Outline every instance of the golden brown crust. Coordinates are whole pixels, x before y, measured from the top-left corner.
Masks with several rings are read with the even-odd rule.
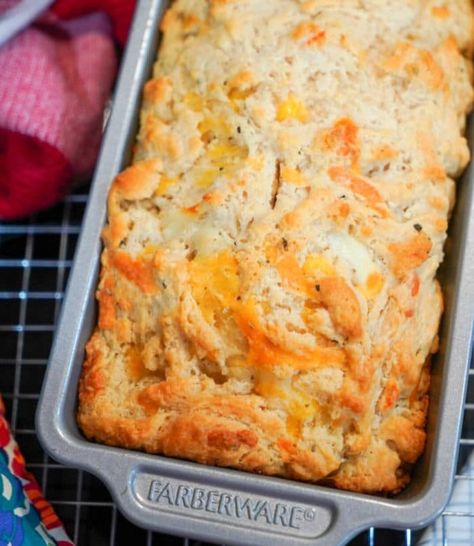
[[[144,88],[140,125],[132,165],[116,177],[110,189],[98,295],[98,325],[88,344],[79,389],[78,423],[88,438],[109,444],[251,471],[372,493],[396,493],[410,481],[410,470],[424,448],[430,354],[435,351],[443,298],[434,275],[442,258],[448,218],[454,202],[454,177],[459,175],[470,157],[462,131],[473,98],[470,56],[473,47],[474,19],[470,0],[399,0],[387,2],[258,0],[176,0],[162,21],[163,43],[153,76]]]

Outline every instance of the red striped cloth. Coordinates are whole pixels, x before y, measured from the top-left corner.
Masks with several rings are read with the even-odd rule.
[[[117,70],[116,43],[124,44],[134,7],[134,0],[58,0],[48,13],[0,48],[0,179],[0,219],[12,219],[27,215],[54,204],[66,191],[74,177],[83,177],[92,171],[100,145],[103,111]],[[0,4],[0,14],[16,1],[7,0]]]

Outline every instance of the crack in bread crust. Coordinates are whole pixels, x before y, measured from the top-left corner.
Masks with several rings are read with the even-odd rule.
[[[473,9],[470,0],[331,0],[326,2],[295,0],[176,0],[163,19],[163,41],[151,80],[145,85],[139,130],[131,166],[116,177],[110,189],[98,296],[99,322],[88,344],[79,390],[78,422],[87,438],[110,444],[251,471],[372,493],[396,493],[410,481],[410,469],[424,449],[430,354],[436,350],[438,325],[443,305],[436,273],[442,258],[448,218],[454,203],[454,182],[468,162],[469,154],[464,134],[466,116],[472,106],[471,59],[474,31]]]

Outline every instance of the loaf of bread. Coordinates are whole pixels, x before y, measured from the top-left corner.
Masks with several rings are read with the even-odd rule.
[[[78,423],[88,438],[109,444],[259,473],[328,484],[350,490],[375,493],[396,493],[409,482],[411,468],[424,449],[430,355],[437,350],[437,332],[443,305],[436,273],[442,258],[448,218],[454,202],[455,180],[470,159],[464,132],[466,115],[473,100],[470,59],[474,35],[474,18],[471,0],[176,0],[162,21],[163,39],[153,76],[144,89],[139,132],[131,166],[116,177],[110,189],[98,298],[99,322],[88,344],[79,391]]]

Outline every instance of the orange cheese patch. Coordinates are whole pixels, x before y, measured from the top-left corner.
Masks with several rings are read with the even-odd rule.
[[[209,147],[203,159],[204,162],[202,167],[198,169],[198,173],[194,181],[197,187],[201,189],[206,189],[211,186],[218,177],[223,175],[228,176],[234,174],[240,167],[243,160],[247,158],[248,153],[246,148],[226,142],[217,142]]]
[[[411,295],[415,298],[418,294],[420,289],[420,280],[419,276],[415,273],[412,285],[411,291]]]
[[[421,81],[430,88],[435,89],[440,88],[444,81],[444,72],[431,53],[425,49],[418,48],[407,42],[401,42],[396,48],[393,54],[384,62],[384,68],[388,71],[397,73],[410,78],[415,78]]]
[[[115,309],[116,303],[113,294],[114,283],[111,276],[107,276],[102,279],[101,285],[97,295],[100,304],[99,307],[99,318],[98,320],[99,328],[104,329],[112,329],[114,325],[116,316],[115,313]]]
[[[267,257],[272,265],[276,268],[285,284],[292,289],[305,294],[312,301],[321,305],[326,308],[336,329],[348,337],[358,337],[362,334],[361,315],[358,301],[353,291],[347,284],[343,278],[336,276],[331,265],[324,257],[317,255],[308,255],[302,268],[291,251],[279,250],[278,246],[271,246],[266,249]],[[374,283],[378,282],[377,278]]]
[[[281,179],[285,182],[293,184],[297,186],[304,186],[309,184],[308,180],[303,176],[299,170],[283,165],[280,169],[280,173]]]
[[[431,239],[423,232],[419,232],[412,236],[406,241],[398,243],[393,243],[388,246],[392,256],[392,268],[397,277],[402,278],[410,271],[420,266],[428,257],[432,247]]]
[[[229,81],[227,85],[228,88],[227,95],[234,111],[238,112],[239,110],[238,102],[244,100],[253,94],[256,90],[253,73],[247,70],[244,70],[240,72]]]
[[[242,100],[246,99],[247,98],[252,94],[253,94],[254,90],[253,88],[243,89],[235,88],[233,88],[229,91],[228,96],[231,101]]]
[[[259,367],[276,366],[285,364],[302,371],[309,370],[321,365],[336,365],[341,366],[345,363],[346,357],[345,353],[342,349],[317,347],[300,353],[293,352],[290,347],[282,347],[278,345],[267,336],[260,323],[255,303],[249,301],[241,305],[236,313],[237,324],[247,339],[249,345],[249,349],[247,357],[248,363]]]
[[[158,187],[154,192],[155,196],[161,196],[167,193],[167,190],[179,180],[179,177],[173,177],[161,176],[160,181]]]
[[[201,112],[205,106],[205,101],[202,96],[195,92],[189,91],[184,97],[184,102],[187,107],[191,110],[195,112]]]
[[[360,150],[358,139],[358,126],[349,118],[341,118],[336,122],[331,130],[327,132],[324,138],[325,145],[330,149],[335,150],[339,155],[351,158],[352,166],[355,167],[359,158]]]
[[[360,337],[362,333],[361,314],[359,303],[353,291],[341,277],[326,277],[319,280],[316,289],[316,301],[322,304],[327,310],[336,329],[346,337]]]
[[[400,392],[397,381],[391,377],[387,382],[380,398],[377,404],[377,408],[380,412],[384,413],[393,407],[398,399]]]
[[[198,257],[189,264],[189,277],[191,285],[193,297],[198,304],[206,321],[212,324],[215,320],[217,315],[227,309],[233,309],[236,305],[239,292],[240,284],[237,261],[230,250],[225,250],[217,254],[202,258]]]
[[[379,294],[382,289],[384,284],[384,278],[380,273],[374,272],[369,274],[366,281],[365,291],[367,297],[374,297]]]
[[[309,46],[314,45],[321,45],[324,43],[326,36],[326,32],[313,22],[311,21],[307,21],[299,24],[294,28],[291,34],[292,38],[296,40],[302,40],[304,44]]]
[[[153,193],[160,178],[159,172],[162,165],[160,159],[148,159],[136,163],[121,172],[114,180],[112,189],[120,192],[124,198],[132,200],[135,199],[142,199],[150,197]]]
[[[275,266],[278,271],[280,276],[287,286],[301,292],[308,294],[309,296],[314,295],[314,288],[308,278],[304,274],[303,270],[297,261],[295,256],[290,253],[286,253],[279,258],[275,263]]]
[[[171,95],[172,88],[172,84],[170,78],[160,77],[155,79],[150,80],[145,84],[144,91],[144,97],[145,101],[157,103],[163,102],[169,99]]]
[[[309,113],[304,103],[299,100],[291,92],[286,99],[277,104],[276,119],[277,121],[281,122],[289,120],[294,120],[298,121],[302,123],[306,123],[309,119]]]
[[[342,167],[333,166],[329,168],[328,172],[331,179],[337,183],[341,183],[349,187],[354,193],[364,197],[369,203],[373,204],[381,202],[382,198],[379,192],[374,187],[361,177],[356,175],[351,171]]]
[[[331,276],[335,274],[334,268],[328,260],[319,254],[309,254],[306,258],[303,267],[303,273],[308,277]]]
[[[158,288],[155,282],[154,275],[154,269],[152,261],[142,258],[133,258],[124,251],[116,250],[118,251],[109,252],[112,266],[116,268],[119,272],[142,291],[146,294],[151,294],[157,291]]]
[[[302,427],[305,420],[315,417],[319,408],[315,399],[299,389],[296,389],[291,385],[282,386],[277,378],[268,372],[256,373],[254,388],[254,392],[265,398],[270,404],[274,403],[278,407],[283,407],[288,414],[286,420],[287,432],[296,438],[301,432]]]
[[[133,345],[129,347],[129,348],[126,354],[126,368],[127,374],[130,379],[134,381],[138,381],[147,376],[153,375],[154,373],[146,368],[139,348]]]
[[[265,251],[266,256],[272,266],[276,268],[282,280],[286,286],[296,291],[307,294],[309,297],[314,296],[314,287],[311,276],[309,274],[309,268],[317,262],[318,258],[312,256],[308,257],[303,267],[300,266],[293,252],[284,249],[279,245],[274,244],[274,240],[271,239],[266,246]],[[324,258],[320,257],[319,262],[324,261]],[[322,272],[330,271],[328,268]]]
[[[215,138],[223,140],[232,135],[232,132],[230,127],[224,118],[220,116],[209,116],[202,119],[197,125],[198,129],[201,134],[201,138],[204,142],[208,143]]]
[[[201,20],[195,14],[191,13],[192,14],[185,14],[182,20],[183,27],[185,30],[189,32],[189,31],[198,29],[201,23]]]
[[[450,12],[448,7],[444,5],[445,6],[436,6],[432,7],[431,11],[434,17],[442,20],[446,19],[450,16]]]

